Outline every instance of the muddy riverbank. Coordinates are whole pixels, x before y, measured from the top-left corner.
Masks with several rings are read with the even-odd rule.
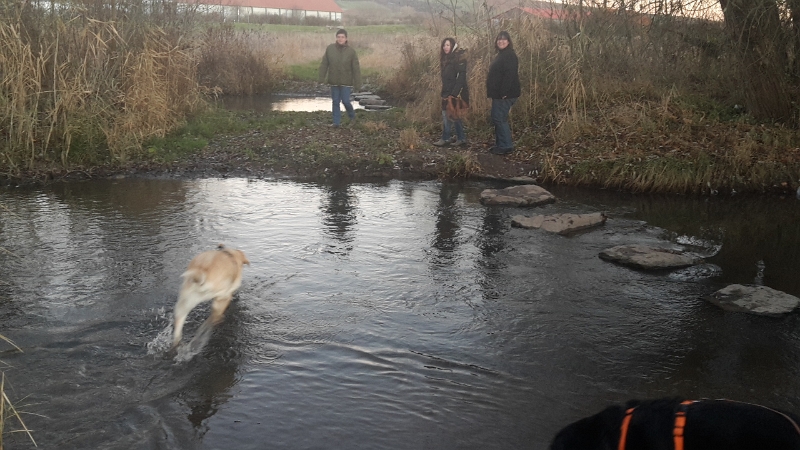
[[[124,162],[111,160],[85,167],[73,165],[66,169],[54,160],[51,166],[22,170],[0,169],[0,185],[46,183],[58,180],[137,176],[167,178],[234,177],[316,179],[346,178],[351,180],[514,179],[518,181],[594,187],[624,191],[716,195],[750,192],[794,195],[800,184],[800,148],[775,148],[775,140],[764,140],[764,126],[745,124],[683,124],[668,136],[615,127],[583,127],[594,131],[576,135],[566,141],[559,137],[558,125],[536,124],[527,128],[515,125],[516,152],[502,156],[488,153],[493,141],[492,126],[477,113],[467,120],[469,145],[462,147],[436,147],[431,144],[439,138],[441,123],[420,124],[411,120],[402,105],[387,111],[357,110],[357,121],[332,129],[330,111],[300,112],[261,110],[231,111],[223,113],[225,126],[214,125],[199,135],[177,133],[157,144],[146,144],[143,151]],[[325,86],[303,82],[285,85],[282,91],[301,96],[325,96]],[[182,150],[186,140],[193,141],[191,150]]]
[[[141,158],[123,163],[114,162],[92,167],[76,167],[65,169],[59,167],[41,168],[0,175],[3,184],[46,183],[59,180],[84,179],[131,176],[169,178],[235,177],[312,179],[347,178],[354,180],[386,179],[419,180],[472,177],[505,178],[525,177],[535,173],[535,165],[522,158],[493,155],[488,152],[488,144],[477,140],[466,147],[435,147],[431,145],[432,137],[421,133],[410,139],[402,137],[410,128],[402,125],[402,111],[359,111],[355,123],[331,129],[329,112],[300,112],[250,111],[234,113],[234,119],[244,124],[244,131],[216,135],[200,150],[169,161],[160,158],[160,149],[152,150]]]

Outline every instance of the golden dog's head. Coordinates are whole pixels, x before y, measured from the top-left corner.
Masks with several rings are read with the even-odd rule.
[[[228,248],[222,243],[217,245],[217,250],[223,251],[227,253],[236,260],[239,266],[245,265],[250,265],[250,262],[242,251],[237,249],[232,249]]]
[[[250,262],[242,251],[237,249],[226,249],[237,262],[240,265],[250,265]]]

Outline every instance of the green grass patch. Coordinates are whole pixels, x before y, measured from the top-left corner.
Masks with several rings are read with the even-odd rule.
[[[394,164],[394,159],[391,154],[386,153],[381,151],[379,151],[376,157],[376,162],[379,166],[392,167]]]
[[[290,79],[300,81],[317,81],[319,74],[319,68],[321,60],[321,56],[320,59],[303,64],[292,65],[287,68],[288,75]],[[362,79],[366,80],[368,79],[377,78],[380,74],[379,70],[362,66],[361,69]],[[368,54],[370,50],[358,51],[359,56],[363,56],[364,54]]]
[[[279,33],[294,33],[298,32],[307,33],[332,34],[334,31],[325,26],[290,24],[262,24],[240,23],[235,23],[234,26],[237,29],[255,31],[263,31]]]
[[[349,35],[368,34],[374,34],[378,35],[385,34],[416,34],[424,30],[422,27],[415,25],[393,24],[384,24],[380,25],[375,25],[353,26],[347,28]]]
[[[238,29],[263,31],[279,33],[290,33],[294,32],[315,33],[331,35],[331,43],[335,42],[333,36],[338,26],[331,28],[325,26],[296,25],[282,24],[258,24],[236,23],[234,26]],[[351,38],[361,34],[395,34],[399,33],[408,34],[416,34],[423,29],[419,26],[415,25],[393,24],[388,24],[384,25],[347,26],[348,34]],[[371,2],[364,2],[354,1],[346,3],[368,3],[377,5]]]
[[[180,159],[185,156],[196,152],[204,148],[208,145],[208,140],[200,137],[188,135],[171,135],[163,138],[152,139],[144,146],[148,155],[149,156],[161,162],[173,162]]]
[[[213,108],[207,112],[190,119],[186,124],[175,132],[179,135],[187,134],[199,137],[210,139],[216,134],[237,132],[247,129],[249,123],[243,121],[235,116],[233,112],[219,108]]]
[[[319,74],[319,68],[321,61],[314,61],[303,64],[288,66],[288,72],[290,79],[301,81],[317,81]]]
[[[212,108],[207,112],[190,119],[185,125],[162,138],[154,138],[145,142],[143,146],[148,157],[164,162],[170,162],[174,161],[205,148],[212,137],[219,134],[228,134],[240,132],[248,129],[253,125],[252,121],[245,121],[237,118],[233,112],[217,108]]]
[[[288,129],[298,129],[310,126],[313,115],[303,112],[282,112],[278,114],[267,114],[239,113],[217,108],[209,111],[190,120],[186,125],[162,138],[149,139],[143,146],[148,157],[160,162],[173,162],[184,158],[205,148],[214,136],[238,134],[254,130],[266,131]]]
[[[388,15],[394,11],[386,6],[373,1],[351,0],[339,0],[337,3],[344,11],[353,11],[368,12],[377,14]]]

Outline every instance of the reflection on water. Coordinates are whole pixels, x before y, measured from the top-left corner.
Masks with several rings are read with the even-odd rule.
[[[724,311],[699,298],[729,283],[758,282],[799,296],[800,202],[769,198],[702,199],[646,196],[554,188],[558,203],[535,209],[484,207],[477,200],[484,183],[311,184],[264,180],[224,179],[182,181],[125,179],[59,184],[37,189],[3,189],[0,202],[10,213],[0,214],[0,333],[14,340],[25,352],[1,354],[12,399],[26,398],[28,421],[41,448],[264,448],[302,448],[397,449],[440,448],[544,449],[558,428],[613,402],[657,396],[725,397],[800,410],[800,331],[797,314],[771,319]],[[197,356],[179,363],[154,350],[168,345],[171,314],[182,273],[192,256],[221,242],[245,250],[252,264],[244,269],[243,288]],[[659,243],[689,242],[720,249],[709,261],[719,268],[681,276],[637,271],[602,261],[597,255],[604,248],[624,243]],[[607,212],[606,226],[571,238],[509,227],[510,215],[535,212]],[[194,334],[209,312],[203,304],[188,317],[186,335]],[[31,448],[22,434],[6,437],[8,448]]]
[[[251,96],[225,96],[220,98],[222,105],[227,109],[239,111],[288,111],[301,112],[330,111],[332,107],[332,101],[330,97],[319,96],[317,97],[294,97],[279,95],[255,95]],[[356,100],[351,103],[355,109],[364,109]]]
[[[353,248],[352,244],[355,238],[353,231],[357,225],[358,215],[358,200],[350,186],[343,182],[336,182],[324,188],[327,194],[323,200],[320,208],[322,216],[321,220],[324,231],[334,238],[334,244],[330,245],[328,251],[345,257]]]

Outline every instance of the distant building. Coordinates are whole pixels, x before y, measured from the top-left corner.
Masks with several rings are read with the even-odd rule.
[[[255,16],[266,16],[270,15],[301,19],[313,17],[332,22],[341,22],[343,10],[332,0],[178,0],[182,3],[196,7],[199,12],[222,15],[225,20],[246,22]]]
[[[490,7],[493,14],[492,18],[496,20],[507,19],[512,19],[527,16],[550,20],[564,20],[568,14],[573,14],[572,10],[567,8],[565,4],[544,0],[489,0],[485,3]]]
[[[558,2],[545,0],[487,0],[494,13],[493,20],[498,21],[506,19],[518,19],[522,17],[535,17],[540,19],[556,21],[574,20],[580,17],[586,17],[593,14],[604,16],[612,16],[623,17],[632,22],[648,27],[652,21],[652,16],[647,14],[630,10],[620,10],[613,8],[606,8],[585,6],[581,8],[575,5],[567,5]]]

